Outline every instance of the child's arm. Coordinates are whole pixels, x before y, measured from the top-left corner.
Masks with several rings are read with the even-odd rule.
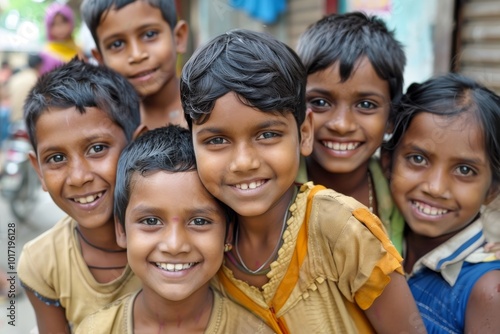
[[[67,322],[64,309],[61,307],[49,305],[46,304],[37,297],[33,292],[28,289],[24,289],[34,309],[37,321],[38,331],[39,334],[49,334],[53,333],[62,334],[71,334],[71,331],[68,322]]]
[[[381,294],[365,312],[366,315],[377,333],[427,333],[420,314],[406,280],[404,276],[398,273],[394,272],[390,275],[391,280],[387,285]]]
[[[498,333],[498,329],[500,328],[500,317],[498,311],[500,308],[500,270],[494,270],[485,274],[477,281],[472,290],[467,306],[466,312],[465,327],[464,331],[467,333],[471,332],[482,333]]]

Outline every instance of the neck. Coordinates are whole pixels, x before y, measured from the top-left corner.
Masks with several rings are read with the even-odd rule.
[[[180,97],[179,82],[178,78],[173,78],[168,82],[157,92],[148,96],[143,97],[141,105],[141,118],[144,124],[148,126],[151,129],[170,123],[182,125],[185,121]]]
[[[343,194],[354,198],[366,206],[369,206],[368,195],[368,167],[369,161],[367,161],[351,172],[345,173],[332,173],[326,170],[309,156],[306,160],[308,178],[316,184],[319,184]]]
[[[116,243],[116,236],[115,231],[114,222],[109,222],[104,225],[97,228],[89,229],[79,225],[78,226],[79,233],[82,235],[86,242],[96,247],[111,250],[124,250]]]
[[[407,226],[406,229],[407,229],[405,233],[406,251],[404,262],[404,266],[405,272],[410,273],[413,269],[413,267],[417,261],[428,253],[447,241],[465,228],[465,226],[459,230],[435,237],[430,237],[416,233]]]
[[[182,332],[199,332],[203,333],[208,324],[214,301],[214,295],[208,283],[182,301],[173,301],[165,299],[155,291],[145,286],[138,296],[134,304],[134,332],[154,332],[159,333]]]
[[[284,216],[287,215],[290,202],[294,200],[293,197],[295,193],[296,186],[292,185],[274,206],[264,213],[258,216],[244,216],[238,215],[237,220],[240,237],[240,241],[245,240],[242,242],[254,242],[260,244],[269,240],[274,241],[276,236],[280,232]]]

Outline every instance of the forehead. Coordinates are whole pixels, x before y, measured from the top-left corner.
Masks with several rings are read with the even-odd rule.
[[[44,142],[49,142],[62,143],[70,140],[74,140],[80,137],[87,137],[106,134],[113,136],[124,136],[124,131],[115,121],[111,119],[107,113],[98,108],[93,107],[85,108],[85,112],[81,113],[74,107],[69,108],[51,108],[45,111],[41,114],[36,122],[36,137],[39,147],[43,146]]]
[[[295,118],[291,112],[263,111],[245,104],[241,100],[236,93],[229,92],[216,100],[215,104],[213,109],[204,121],[199,124],[193,121],[193,134],[202,129],[208,130],[207,128],[216,130],[231,130],[235,132],[240,132],[244,130],[253,130],[256,128],[262,128],[281,125],[297,127]]]
[[[196,170],[183,172],[172,172],[160,170],[143,173],[134,172],[130,180],[130,198],[129,207],[143,203],[147,203],[148,206],[156,206],[171,211],[193,211],[200,209],[213,211],[223,215],[222,209],[218,203],[202,184],[200,179]]]
[[[100,22],[96,30],[101,39],[117,34],[131,32],[141,27],[156,24],[168,25],[164,18],[160,9],[151,5],[145,1],[136,1],[118,9],[114,7],[102,14]]]
[[[325,69],[318,71],[309,75],[307,81],[307,90],[313,89],[318,86],[329,86],[336,91],[340,88],[344,91],[352,94],[367,93],[374,93],[389,101],[390,99],[390,91],[388,81],[380,77],[377,73],[369,60],[365,55],[357,60],[347,80],[343,81],[340,74],[340,65],[339,61],[335,62]]]
[[[412,120],[406,132],[403,137],[403,143],[407,144],[418,143],[430,152],[434,152],[442,156],[473,156],[487,159],[482,126],[476,116],[471,112],[466,112],[451,116],[443,115],[438,115],[427,112],[419,112]]]

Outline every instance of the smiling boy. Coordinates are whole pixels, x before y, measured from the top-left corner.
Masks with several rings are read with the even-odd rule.
[[[43,190],[48,192],[55,203],[68,215],[47,231],[24,246],[18,265],[18,274],[36,314],[39,333],[70,333],[85,316],[121,296],[138,288],[140,283],[128,267],[125,250],[116,243],[112,206],[117,163],[122,149],[143,129],[140,125],[139,99],[132,86],[122,77],[108,68],[90,65],[78,60],[73,60],[40,78],[28,96],[24,107],[29,136],[34,149],[29,158],[41,181]]]
[[[150,0],[146,1],[130,0],[84,0],[81,9],[83,17],[92,34],[97,47],[93,52],[94,57],[101,63],[113,69],[124,76],[132,83],[142,100],[141,116],[142,122],[150,129],[163,126],[169,123],[185,125],[180,101],[179,82],[176,71],[177,55],[185,52],[188,38],[188,27],[185,21],[177,19],[175,4],[174,0]]]

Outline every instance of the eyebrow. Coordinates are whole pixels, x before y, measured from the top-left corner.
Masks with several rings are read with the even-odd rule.
[[[159,215],[159,216],[163,213],[163,209],[161,208],[150,206],[146,204],[139,204],[130,210],[130,214],[141,215]],[[189,215],[193,216],[200,215],[223,214],[222,209],[217,209],[219,208],[215,205],[208,205],[198,206],[189,210]]]
[[[487,165],[488,162],[483,160],[479,158],[472,158],[458,157],[459,158],[453,158],[461,163],[463,163],[473,165]],[[408,144],[410,145],[404,145],[405,148],[414,151],[416,151],[424,155],[430,156],[431,154],[426,150],[420,147],[413,144]]]
[[[370,91],[357,91],[355,96],[362,97],[376,96],[386,101],[386,97],[382,94],[376,92]],[[315,93],[328,96],[331,97],[332,95],[330,91],[320,88],[314,88],[309,90],[308,91],[307,89],[306,94]]]
[[[120,31],[118,32],[111,34],[113,35],[106,36],[103,38],[102,39],[102,43],[105,44],[111,40],[121,37],[126,34],[124,31]],[[138,31],[143,30],[154,27],[159,24],[157,22],[153,22],[149,23],[147,22],[135,28],[133,31]]]
[[[274,127],[282,126],[287,127],[287,123],[284,121],[280,119],[273,119],[271,120],[267,120],[257,124],[254,128],[260,130],[269,128]],[[223,127],[211,126],[212,127],[208,127],[204,128],[197,132],[197,135],[209,134],[213,134],[216,135],[221,134],[225,132],[225,128]],[[282,116],[284,115],[279,114]]]

